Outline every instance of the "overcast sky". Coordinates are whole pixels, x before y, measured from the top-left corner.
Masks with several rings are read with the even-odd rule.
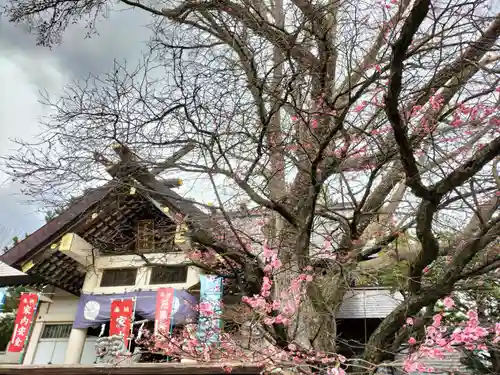
[[[141,51],[150,34],[146,27],[150,20],[146,15],[140,12],[127,10],[112,13],[109,19],[101,22],[98,27],[99,35],[89,39],[85,38],[86,33],[82,26],[75,26],[68,30],[61,45],[50,50],[36,46],[35,37],[27,33],[22,27],[6,23],[4,19],[0,20],[0,155],[7,155],[15,145],[8,139],[19,138],[28,140],[38,131],[38,120],[46,110],[38,102],[38,92],[43,89],[55,95],[67,83],[91,73],[96,74],[106,72],[112,67],[113,59],[127,60],[133,63],[138,62]],[[44,222],[38,207],[26,203],[26,198],[21,197],[19,187],[7,181],[4,173],[0,172],[1,179],[0,192],[0,245],[13,235],[34,231]]]

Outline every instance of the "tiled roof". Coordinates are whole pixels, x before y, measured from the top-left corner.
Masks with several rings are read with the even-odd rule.
[[[0,261],[0,277],[9,276],[21,276],[26,275],[26,274]]]
[[[473,374],[461,361],[466,356],[458,349],[452,352],[441,351],[443,357],[439,358],[423,357],[418,359],[417,361],[426,367],[434,369],[433,374],[438,375],[446,375],[451,373],[468,374]],[[407,349],[395,355],[396,357],[394,363],[395,367],[402,367],[404,361],[408,354]],[[430,372],[412,372],[408,375],[425,375]]]
[[[388,315],[400,304],[404,297],[398,292],[393,293],[388,288],[354,288],[347,292],[336,316],[340,319],[352,319],[375,318],[384,318]]]

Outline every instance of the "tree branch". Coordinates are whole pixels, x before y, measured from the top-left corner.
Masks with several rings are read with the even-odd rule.
[[[422,184],[416,161],[414,157],[404,124],[398,109],[399,97],[402,86],[403,64],[407,51],[415,34],[426,17],[430,4],[430,0],[418,0],[412,9],[402,28],[401,35],[394,45],[391,59],[390,68],[391,76],[388,89],[385,100],[385,111],[394,132],[394,136],[398,145],[402,164],[407,177],[406,182],[410,187],[416,196],[430,200],[435,200],[429,193],[429,191]]]

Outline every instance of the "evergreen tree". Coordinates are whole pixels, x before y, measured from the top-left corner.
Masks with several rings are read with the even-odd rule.
[[[25,291],[25,288],[20,286],[14,286],[7,288],[5,301],[2,307],[0,315],[0,351],[6,350],[9,341],[11,337],[13,332],[16,313],[17,307],[19,303],[20,296],[23,291]],[[15,246],[19,242],[19,238],[16,235],[12,240],[12,246]],[[8,247],[5,247],[5,251],[9,249]],[[25,236],[27,237],[27,233]]]
[[[17,308],[19,301],[21,293],[25,291],[24,287],[19,287],[17,286],[8,288],[5,302],[2,313],[0,313],[0,351],[6,350],[8,344],[13,332]]]

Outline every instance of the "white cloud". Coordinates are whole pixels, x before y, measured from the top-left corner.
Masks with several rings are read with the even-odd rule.
[[[37,131],[39,119],[47,110],[39,102],[39,92],[42,82],[50,83],[50,87],[45,87],[50,91],[61,88],[64,83],[64,78],[53,61],[47,61],[31,60],[21,54],[14,54],[10,56],[0,56],[0,63],[0,105],[0,153],[5,156],[11,148],[15,146],[9,139],[14,138],[21,138],[28,141]]]
[[[71,25],[66,32],[62,44],[50,49],[35,46],[35,36],[28,34],[25,27],[6,22],[6,18],[0,21],[0,156],[6,156],[17,146],[9,139],[16,138],[29,141],[42,130],[39,126],[40,117],[47,114],[48,109],[39,103],[39,90],[46,90],[56,98],[65,84],[86,76],[90,73],[98,75],[112,69],[114,57],[119,60],[128,59],[133,66],[141,55],[141,51],[151,34],[145,27],[151,20],[150,16],[134,11],[111,12],[108,19],[98,23],[99,35],[95,35],[91,38],[85,38],[86,32],[84,25]],[[36,205],[26,204],[26,198],[20,195],[20,185],[8,183],[0,161],[0,227],[21,235],[25,231],[30,232],[36,229],[43,221]]]
[[[14,138],[30,141],[39,130],[38,124],[40,117],[46,114],[47,110],[39,101],[39,90],[42,88],[52,92],[60,90],[67,80],[61,68],[54,59],[46,58],[33,59],[19,52],[9,51],[11,52],[0,57],[0,118],[0,156],[6,156],[17,146],[10,140]],[[7,228],[15,234],[21,234],[26,231],[31,232],[43,221],[35,205],[22,205],[23,198],[19,194],[19,187],[7,181],[7,176],[0,171],[1,188],[0,193],[1,208],[0,213],[0,226]]]

